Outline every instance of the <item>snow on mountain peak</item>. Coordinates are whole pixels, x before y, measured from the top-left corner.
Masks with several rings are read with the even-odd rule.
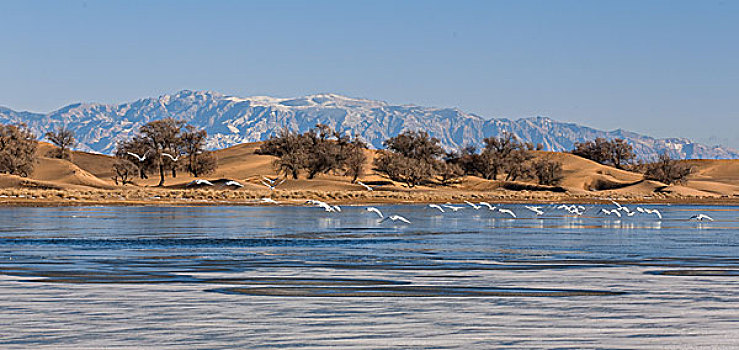
[[[140,126],[150,121],[168,117],[181,119],[208,132],[208,147],[221,148],[240,143],[263,140],[275,134],[284,126],[300,132],[310,129],[318,123],[325,124],[342,132],[358,134],[376,148],[380,148],[384,140],[407,130],[424,130],[441,141],[446,149],[460,148],[469,145],[481,146],[484,138],[510,132],[525,141],[543,144],[548,150],[563,151],[572,149],[574,143],[601,137],[626,139],[643,159],[653,157],[659,152],[666,151],[673,156],[683,158],[739,158],[739,151],[724,147],[710,147],[679,138],[659,139],[619,130],[607,132],[571,123],[563,123],[541,116],[515,120],[503,119],[485,119],[455,108],[439,108],[410,105],[392,105],[385,102],[351,97],[329,93],[322,93],[293,98],[283,98],[264,96],[238,97],[207,91],[184,90],[174,93],[117,105],[95,104],[73,104],[47,114],[14,111],[9,109],[0,109],[0,123],[26,123],[39,136],[61,125],[65,125],[74,130],[81,150],[112,154],[117,141],[133,136]]]

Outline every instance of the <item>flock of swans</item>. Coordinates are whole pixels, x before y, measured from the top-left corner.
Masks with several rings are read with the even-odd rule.
[[[614,208],[605,208],[592,206],[588,207],[582,205],[570,204],[549,205],[545,206],[524,205],[523,208],[537,217],[547,214],[581,217],[590,211],[592,217],[603,216],[614,216],[619,218],[626,217],[653,215],[658,221],[663,219],[662,213],[657,209],[638,206],[633,209],[613,201]],[[428,204],[427,208],[441,213],[456,212],[466,209],[470,209],[476,211],[481,210],[498,213],[513,219],[519,218],[512,208],[506,208],[486,202],[473,203],[465,200],[463,205],[455,205],[450,203],[442,204]],[[380,219],[380,223],[388,221],[411,224],[410,220],[400,215],[394,214],[386,216],[381,210],[376,207],[371,206],[364,209],[368,212],[372,213]],[[309,200],[304,203],[318,207],[323,208],[325,212],[332,213],[342,212],[338,205],[334,205],[318,200]],[[690,217],[689,220],[702,221],[714,221],[710,216],[701,213]],[[267,198],[263,198],[264,203],[277,203]]]
[[[514,218],[519,217],[512,209],[499,207],[483,201],[476,204],[469,201],[464,201],[465,206],[450,204],[429,204],[428,208],[444,213],[448,211],[455,212],[468,208],[479,210],[485,208],[489,211],[496,212]],[[663,219],[662,213],[657,209],[645,208],[638,206],[632,210],[628,207],[612,200],[614,208],[600,208],[597,214],[621,218],[626,217],[632,217],[636,215],[653,215],[659,220]],[[590,209],[582,205],[574,205],[562,204],[558,205],[548,205],[547,212],[558,210],[576,216],[582,216]],[[367,207],[366,211],[376,213],[382,222],[389,221],[411,224],[410,220],[399,215],[384,216],[382,212],[375,207]],[[341,212],[341,208],[337,205],[331,205],[325,202],[317,200],[309,200],[305,203],[322,208],[327,212]],[[262,184],[272,191],[285,182],[285,178],[278,182],[278,180],[263,176]],[[523,207],[537,216],[543,216],[545,212],[545,206],[524,205]],[[190,182],[187,186],[215,186],[209,180],[197,179]],[[689,220],[701,221],[714,221],[710,216],[700,213],[690,217]],[[130,152],[126,153],[141,162],[145,162],[149,152],[141,155]],[[240,188],[245,186],[240,183],[230,179],[223,185]],[[174,162],[179,161],[180,155],[176,156],[162,152],[162,156],[168,157]],[[280,204],[271,198],[266,197],[260,201],[265,204]],[[373,191],[373,187],[361,182],[356,182],[368,191]]]

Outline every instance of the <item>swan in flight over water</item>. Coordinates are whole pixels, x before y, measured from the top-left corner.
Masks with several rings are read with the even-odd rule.
[[[429,204],[428,207],[431,208],[439,210],[441,213],[445,213],[445,210],[440,206],[436,204]]]
[[[613,209],[609,210],[605,209],[601,209],[601,213],[608,215],[613,215],[611,214],[618,216],[619,218],[622,217],[621,212],[620,213],[619,209]]]
[[[380,221],[381,223],[386,221],[390,220],[394,222],[396,221],[400,221],[407,224],[408,224],[412,223],[407,219],[399,215],[393,215],[389,216]]]
[[[280,203],[270,198],[266,197],[263,198],[261,198],[261,201],[264,203],[278,204]]]
[[[189,185],[188,186],[211,186],[215,186],[210,181],[201,179],[196,179],[187,184]]]
[[[514,218],[517,218],[516,214],[511,210],[509,209],[500,208],[499,207],[498,212],[505,214],[507,214]]]
[[[583,215],[583,211],[586,209],[583,206],[569,205],[562,204],[554,208],[556,209],[563,210],[568,212],[579,216]]]
[[[384,217],[384,216],[380,210],[375,207],[368,207],[367,206],[366,211],[376,213],[379,217],[381,219],[385,218]]]
[[[328,203],[317,200],[310,200],[306,201],[307,204],[311,204],[315,206],[323,208],[326,212],[336,212],[335,208],[328,204]]]
[[[454,206],[448,203],[444,205],[443,206],[443,207],[451,210],[454,212],[456,212],[462,209],[464,209],[464,207]]]
[[[701,213],[693,216],[689,219],[693,220],[702,221],[706,220],[711,221],[715,221],[709,216]]]
[[[478,210],[482,207],[481,206],[465,200],[464,203],[468,205],[474,209],[474,210]]]
[[[491,205],[490,203],[486,202],[479,202],[479,205],[484,206],[486,206],[490,211],[494,211],[496,208],[496,207]]]
[[[539,216],[543,215],[545,213],[540,209],[543,207],[537,206],[523,206],[527,209],[535,213]]]
[[[143,156],[139,156],[138,154],[130,152],[125,152],[129,155],[134,157],[140,162],[144,162],[146,159],[149,152],[150,151],[146,151]]]
[[[363,182],[359,181],[357,181],[357,185],[358,184],[362,186],[368,191],[373,191],[373,187],[365,184]]]
[[[660,211],[657,209],[644,209],[644,213],[649,214],[654,214],[660,219],[662,219],[662,215]],[[637,209],[638,211],[638,208]]]
[[[244,187],[244,185],[238,182],[233,180],[230,180],[225,183],[225,186],[231,186],[240,187],[238,188]]]
[[[164,153],[163,151],[162,156],[165,156],[171,159],[173,162],[177,162],[180,158],[181,155],[179,155],[176,157],[175,157],[168,153]]]

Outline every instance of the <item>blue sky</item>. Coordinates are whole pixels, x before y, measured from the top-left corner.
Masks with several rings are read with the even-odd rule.
[[[116,103],[188,89],[211,90],[240,96],[255,95],[293,96],[329,92],[401,103],[455,107],[487,117],[515,118],[541,115],[609,130],[621,128],[661,137],[680,136],[711,144],[722,143],[739,149],[739,1],[223,1],[0,1],[0,105],[19,110],[47,112],[76,101]]]

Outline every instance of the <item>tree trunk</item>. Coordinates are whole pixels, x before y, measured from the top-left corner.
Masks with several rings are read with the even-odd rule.
[[[160,155],[159,164],[160,181],[159,184],[156,186],[161,187],[165,186],[164,185],[165,179],[165,175],[164,168],[163,164],[161,160],[161,156]]]

